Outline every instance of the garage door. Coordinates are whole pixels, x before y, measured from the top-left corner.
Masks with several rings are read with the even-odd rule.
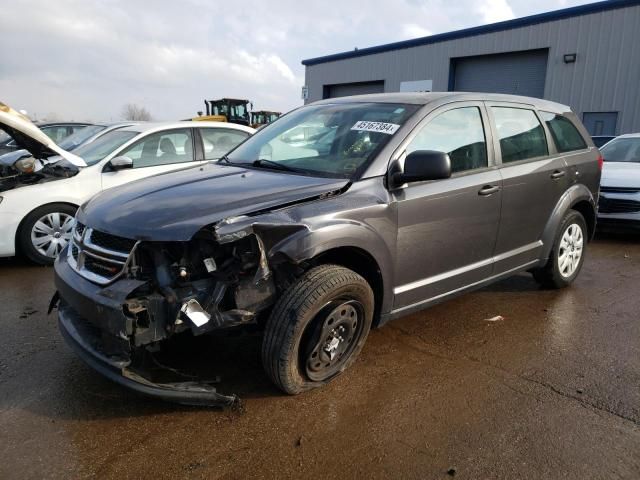
[[[548,49],[518,52],[451,59],[454,79],[452,89],[456,91],[504,93],[522,95],[542,98],[544,94],[545,80],[548,56]]]
[[[384,93],[384,81],[371,81],[369,82],[347,83],[341,84],[325,85],[323,91],[323,98],[332,98],[356,95],[360,95],[378,93]]]

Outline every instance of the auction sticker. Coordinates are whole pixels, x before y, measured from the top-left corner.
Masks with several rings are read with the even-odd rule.
[[[396,124],[380,122],[358,121],[350,130],[364,131],[377,132],[392,135],[396,132],[400,125]]]

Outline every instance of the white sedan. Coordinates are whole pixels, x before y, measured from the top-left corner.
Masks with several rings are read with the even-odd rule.
[[[245,126],[228,123],[208,122],[144,123],[112,131],[91,143],[74,150],[73,155],[59,148],[27,119],[0,102],[0,128],[11,133],[21,146],[31,152],[34,158],[24,159],[17,165],[22,173],[0,179],[0,256],[14,256],[18,250],[37,263],[51,264],[71,238],[74,214],[78,206],[100,191],[149,176],[200,164],[221,157],[256,131]],[[54,154],[61,156],[44,160]]]

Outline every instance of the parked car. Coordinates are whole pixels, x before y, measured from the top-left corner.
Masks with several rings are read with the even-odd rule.
[[[96,124],[85,127],[68,136],[58,143],[58,146],[66,151],[71,152],[77,148],[93,141],[105,134],[113,130],[134,125],[139,122],[121,122],[101,125]],[[20,168],[13,168],[17,161],[27,157],[31,157],[31,153],[25,149],[21,149],[0,155],[0,177],[16,174],[20,172]],[[46,161],[51,161],[59,157],[56,155],[46,159]],[[33,168],[35,168],[35,162],[32,162]]]
[[[71,135],[85,127],[91,125],[90,123],[72,122],[64,122],[62,123],[56,122],[54,123],[41,123],[37,124],[41,131],[49,137],[56,143],[58,143],[70,135]],[[0,155],[19,149],[19,145],[10,134],[3,130],[0,130]]]
[[[61,159],[54,162],[44,162],[41,169],[0,179],[0,256],[13,256],[18,249],[36,263],[51,264],[70,239],[74,215],[78,206],[100,191],[145,177],[201,164],[217,157],[227,151],[216,150],[215,145],[220,144],[228,150],[247,138],[254,130],[248,127],[225,123],[203,122],[186,125],[182,123],[151,123],[137,124],[111,131],[90,143],[76,149],[71,153],[59,148],[32,124],[14,114],[0,110],[0,128],[19,131],[22,145],[37,159],[45,159],[54,154],[61,155]]]
[[[598,215],[599,226],[606,228],[640,228],[640,133],[621,135],[604,146],[601,151],[605,161],[602,174]]]
[[[595,146],[599,148],[603,146],[607,143],[617,137],[615,136],[607,136],[601,135],[599,136],[592,136],[592,140],[593,140]]]
[[[527,269],[543,285],[559,289],[573,283],[583,265],[587,243],[594,231],[601,162],[589,135],[569,107],[538,99],[505,95],[460,93],[406,93],[358,96],[326,100],[296,109],[263,129],[214,164],[155,177],[103,192],[79,208],[72,242],[54,264],[59,326],[66,341],[88,364],[111,379],[137,391],[184,403],[233,404],[237,397],[220,393],[206,384],[155,383],[141,363],[173,339],[251,325],[263,330],[262,361],[269,378],[286,393],[295,394],[326,384],[352,364],[365,343],[370,328]],[[299,157],[291,154],[294,145],[280,152],[272,146],[307,124],[321,124],[336,131],[329,149],[310,157],[314,135],[306,138]]]

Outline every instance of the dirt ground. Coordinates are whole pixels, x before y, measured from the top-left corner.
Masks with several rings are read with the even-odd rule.
[[[47,316],[46,309],[53,292],[52,269],[33,266],[19,260],[0,258],[0,478],[342,478],[441,478],[640,479],[640,237],[600,236],[589,248],[586,264],[576,284],[562,291],[543,291],[525,274],[396,321],[371,333],[361,357],[349,371],[325,388],[295,397],[286,397],[272,387],[259,366],[259,337],[204,339],[187,352],[190,362],[217,366],[224,380],[219,390],[237,392],[245,399],[245,413],[176,406],[139,396],[109,382],[84,365],[65,344],[57,330],[55,315]]]

